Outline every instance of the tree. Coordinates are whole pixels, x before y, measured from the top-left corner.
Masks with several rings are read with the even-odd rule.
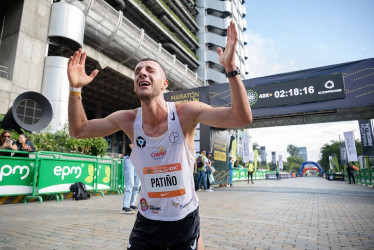
[[[296,146],[291,144],[290,143],[287,147],[287,151],[290,155],[291,156],[297,156],[298,152],[298,150]]]
[[[324,146],[320,149],[321,159],[319,160],[319,164],[320,164],[324,172],[328,172],[330,168],[329,163],[329,156],[333,156],[336,155],[339,164],[342,168],[340,152],[340,142],[336,141],[331,141],[330,144],[324,144]],[[357,155],[362,155],[362,147],[361,143],[357,140],[355,142],[356,145]],[[345,141],[341,142],[344,143],[344,142]]]
[[[299,171],[300,166],[304,161],[304,159],[298,156],[291,156],[287,158],[287,162],[285,163],[287,170],[291,172],[292,171],[296,173],[300,172]]]

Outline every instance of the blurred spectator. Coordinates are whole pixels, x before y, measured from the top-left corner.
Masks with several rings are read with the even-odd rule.
[[[0,148],[0,149],[13,150],[17,150],[17,147],[14,141],[12,140],[11,139],[11,133],[9,130],[5,130],[1,133]],[[11,153],[1,152],[0,151],[0,155],[5,156],[11,156]]]
[[[349,184],[351,184],[353,180],[353,185],[354,183],[355,185],[354,169],[351,163],[348,162],[347,165],[347,170],[348,174]]]
[[[20,151],[35,152],[36,150],[35,146],[29,141],[27,136],[24,134],[20,134],[18,138],[18,141],[16,142],[17,150]],[[29,155],[27,154],[15,153],[14,156],[17,157],[29,157]]]

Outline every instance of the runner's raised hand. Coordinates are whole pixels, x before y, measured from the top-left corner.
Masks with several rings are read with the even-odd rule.
[[[75,52],[73,56],[69,58],[68,64],[68,68],[67,70],[70,87],[76,88],[80,88],[86,85],[91,82],[98,73],[99,71],[96,69],[88,76],[85,71],[85,69],[86,52],[82,53],[82,49],[79,49],[79,50]]]
[[[220,64],[224,66],[226,70],[226,72],[228,68],[230,72],[231,71],[233,66],[235,70],[236,69],[235,62],[235,56],[236,46],[238,41],[238,37],[236,28],[236,24],[232,21],[231,21],[227,29],[227,40],[225,50],[224,52],[221,47],[217,47],[217,52],[219,56],[219,60]]]

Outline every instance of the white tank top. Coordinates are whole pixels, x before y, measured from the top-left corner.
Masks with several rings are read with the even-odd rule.
[[[134,135],[133,150],[130,158],[137,172],[141,182],[141,186],[139,206],[139,212],[148,219],[167,221],[173,221],[182,219],[198,207],[198,198],[194,188],[193,169],[195,152],[186,142],[178,117],[174,102],[167,102],[168,118],[168,130],[162,135],[158,137],[150,137],[145,134],[142,128],[142,108],[138,109],[134,125]]]

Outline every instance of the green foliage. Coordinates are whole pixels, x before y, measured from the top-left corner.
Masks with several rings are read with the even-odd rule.
[[[198,44],[199,41],[198,39],[189,29],[180,19],[168,5],[162,0],[160,0],[160,2],[171,14],[184,28]]]
[[[0,128],[1,126],[1,125],[5,116],[5,114],[0,114]]]
[[[181,45],[197,60],[199,59],[197,55],[183,42],[182,42],[174,32],[170,31],[170,29],[156,17],[148,7],[143,4],[141,0],[136,0],[136,1],[139,5],[140,6],[158,23],[172,36],[174,37],[174,39],[178,40]]]
[[[304,159],[298,156],[291,156],[287,158],[287,162],[285,163],[284,164],[284,168],[291,172],[292,171],[296,173],[300,172],[299,171],[300,166],[304,161]]]
[[[297,156],[298,152],[298,150],[296,146],[291,144],[290,143],[287,147],[287,151],[290,155],[291,156]]]
[[[320,150],[321,158],[319,162],[322,168],[325,172],[329,171],[330,167],[329,162],[329,156],[336,156],[338,160],[339,165],[341,166],[341,163],[340,158],[341,160],[340,151],[340,142],[336,141],[331,141],[330,144],[325,144]],[[362,147],[361,143],[357,140],[355,142],[356,145],[357,155],[362,155]],[[344,141],[341,142],[344,143]]]
[[[104,156],[108,147],[107,141],[103,138],[97,138],[77,139],[69,136],[68,131],[67,124],[62,129],[52,133],[48,130],[45,132],[38,132],[30,133],[26,131],[22,130],[23,133],[27,135],[28,139],[32,142],[38,151],[50,151],[68,153],[76,153],[92,155],[97,156]],[[11,134],[13,140],[17,140],[18,136],[17,132],[13,131]],[[0,129],[0,134],[2,131]]]

